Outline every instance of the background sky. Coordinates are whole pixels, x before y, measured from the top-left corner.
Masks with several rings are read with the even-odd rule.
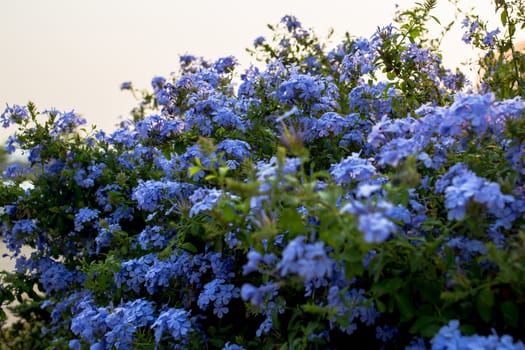
[[[234,54],[245,68],[251,60],[245,51],[257,36],[270,34],[265,24],[275,24],[286,14],[296,15],[305,27],[313,28],[318,35],[325,36],[329,28],[334,28],[337,39],[347,31],[356,36],[369,37],[377,27],[389,24],[398,4],[403,8],[412,6],[416,1],[400,0],[342,0],[338,1],[280,0],[251,1],[247,0],[83,0],[0,0],[0,111],[7,104],[24,104],[32,100],[40,110],[52,108],[68,111],[73,109],[87,118],[89,124],[94,124],[107,131],[113,130],[120,116],[127,116],[135,102],[129,93],[119,90],[120,83],[131,80],[135,87],[148,88],[152,77],[157,75],[168,76],[178,65],[178,57],[183,54],[191,54],[213,59]],[[458,25],[444,42],[443,48],[446,62],[454,67],[473,53],[461,41],[461,31]],[[475,11],[485,18],[492,16],[492,0],[461,0],[467,8],[475,5]],[[453,19],[453,12],[447,0],[440,0],[436,14],[444,23]],[[6,140],[8,132],[0,128],[0,140]]]

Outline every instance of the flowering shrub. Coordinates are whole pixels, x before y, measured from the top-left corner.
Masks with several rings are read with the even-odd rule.
[[[21,149],[28,155],[29,167],[8,167],[0,184],[1,232],[16,264],[16,272],[2,274],[1,301],[7,302],[26,293],[26,303],[34,303],[42,313],[43,332],[52,338],[50,345],[57,348],[89,349],[276,349],[346,348],[350,341],[367,348],[495,348],[522,349],[525,324],[525,199],[524,180],[525,104],[521,98],[497,99],[498,92],[463,93],[464,76],[443,68],[438,50],[427,42],[424,25],[435,2],[430,1],[400,15],[400,25],[381,28],[368,39],[347,37],[339,46],[329,50],[293,16],[287,16],[274,28],[274,40],[256,39],[252,53],[265,65],[248,67],[235,87],[236,60],[229,56],[211,62],[191,56],[182,56],[179,75],[153,78],[151,91],[137,92],[128,81],[121,86],[143,96],[131,119],[111,134],[84,127],[86,121],[72,112],[38,111],[34,105],[8,107],[0,117],[3,126],[17,125],[19,131],[8,140],[8,150]],[[29,255],[20,251],[25,245],[33,249]]]

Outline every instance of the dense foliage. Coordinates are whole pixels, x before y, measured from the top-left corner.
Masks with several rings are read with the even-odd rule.
[[[16,272],[1,274],[0,303],[19,299],[32,323],[43,329],[37,346],[79,349],[339,349],[355,343],[364,349],[471,349],[475,348],[524,349],[525,319],[525,125],[521,72],[515,65],[519,53],[506,54],[515,33],[487,32],[486,25],[470,14],[465,21],[466,39],[486,51],[482,59],[486,77],[479,93],[472,93],[462,73],[446,69],[426,27],[436,1],[428,1],[398,15],[396,24],[380,28],[369,39],[350,37],[331,50],[293,16],[286,16],[272,29],[272,39],[256,38],[251,52],[260,62],[239,74],[234,56],[211,61],[182,55],[179,73],[169,78],[154,77],[151,91],[136,91],[130,82],[121,85],[141,98],[131,117],[111,134],[83,127],[85,120],[73,112],[39,111],[34,105],[8,106],[0,118],[4,127],[15,125],[19,130],[8,140],[7,151],[24,150],[30,165],[8,167],[0,184],[1,232],[16,264]],[[498,0],[498,11],[507,11],[503,24],[520,23],[510,10],[520,8]],[[21,327],[20,337],[35,330]],[[32,248],[29,254],[22,253],[23,246]]]

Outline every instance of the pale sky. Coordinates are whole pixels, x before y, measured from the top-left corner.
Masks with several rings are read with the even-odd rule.
[[[113,130],[120,116],[126,116],[135,103],[129,93],[119,91],[119,85],[125,81],[132,81],[137,88],[148,88],[152,77],[158,75],[167,76],[177,68],[179,55],[191,54],[213,59],[229,55],[238,57],[243,66],[247,66],[250,60],[244,49],[250,46],[256,37],[270,34],[265,24],[275,24],[286,14],[296,15],[304,26],[312,28],[323,37],[330,27],[335,29],[336,37],[347,31],[356,36],[370,37],[376,28],[390,23],[397,3],[403,8],[413,5],[415,1],[403,0],[343,0],[339,1],[281,0],[252,1],[248,0],[83,0],[0,0],[0,111],[7,104],[24,104],[31,99],[40,110],[52,108],[68,111],[73,109],[87,118],[89,124],[94,124],[107,131]],[[471,53],[462,42],[459,27],[444,44],[444,52],[446,61],[456,65]],[[463,0],[467,5],[475,4],[477,12],[484,17],[492,14],[492,2],[488,0]],[[436,13],[445,23],[453,18],[447,0],[440,0],[440,7]],[[0,129],[0,140],[6,140],[6,131]]]

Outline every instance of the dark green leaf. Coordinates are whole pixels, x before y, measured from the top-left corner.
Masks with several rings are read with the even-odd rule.
[[[393,278],[383,280],[378,283],[373,285],[371,289],[372,294],[376,297],[380,297],[387,294],[393,294],[404,285],[402,278],[395,277]]]
[[[476,305],[479,316],[486,322],[489,322],[492,318],[492,309],[494,305],[495,297],[494,299],[494,294],[489,287],[484,287],[478,294],[476,298]]]

